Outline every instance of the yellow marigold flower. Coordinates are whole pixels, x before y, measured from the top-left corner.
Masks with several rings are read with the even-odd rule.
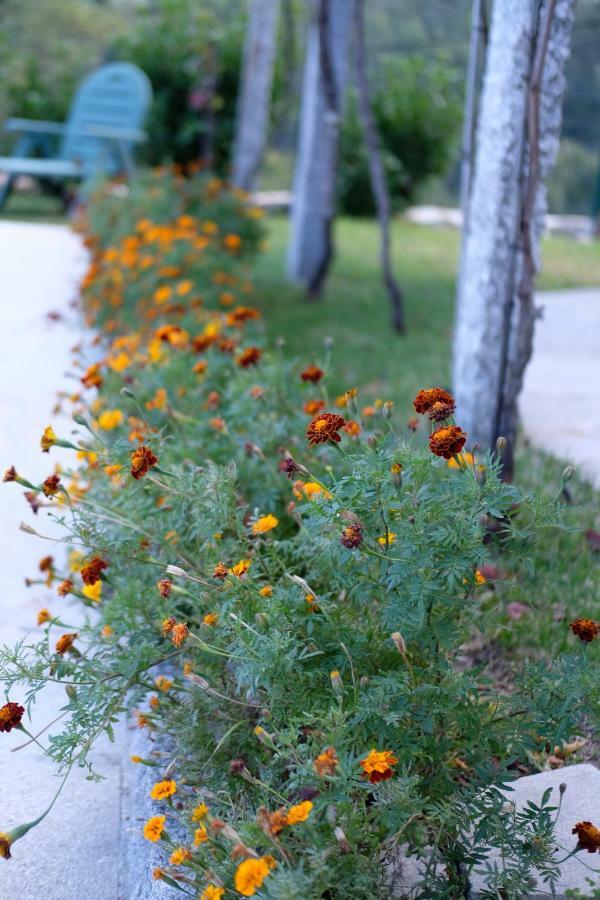
[[[217,624],[218,618],[217,614],[213,613],[209,613],[203,616],[203,624],[209,626],[213,626]]]
[[[199,900],[221,900],[224,894],[224,888],[209,884],[204,890],[201,894]]]
[[[99,580],[91,585],[83,585],[82,592],[85,597],[95,602],[99,602],[101,598],[102,586],[102,582],[103,581]]]
[[[377,538],[378,543],[384,547],[386,546],[390,546],[395,543],[397,538],[397,534],[393,532],[387,532],[387,534]]]
[[[162,304],[167,302],[171,299],[172,295],[172,288],[167,285],[161,285],[155,290],[153,295],[154,301],[158,304]]]
[[[365,758],[360,761],[360,765],[363,770],[363,777],[367,778],[370,782],[374,784],[392,777],[393,773],[393,768],[398,762],[398,758],[389,750],[377,751],[376,749],[372,749]]]
[[[107,366],[112,370],[118,373],[120,373],[129,367],[132,363],[132,359],[130,355],[123,351],[113,356],[109,356],[107,359]]]
[[[175,794],[177,790],[177,786],[175,780],[165,780],[155,784],[151,790],[150,795],[151,798],[157,800],[164,800]]]
[[[276,864],[272,857],[267,856],[256,859],[253,858],[247,859],[240,863],[235,873],[234,880],[235,889],[244,896],[253,896],[262,885],[264,881]]]
[[[80,570],[83,564],[84,556],[83,552],[76,550],[72,550],[69,555],[69,568],[72,572],[76,572]]]
[[[187,860],[191,858],[191,852],[186,848],[180,847],[175,849],[172,853],[169,858],[169,862],[173,865],[181,865]]]
[[[307,500],[311,500],[322,494],[327,499],[331,499],[332,495],[329,491],[325,489],[318,483],[308,481],[310,482],[296,482],[294,486],[294,492],[300,499],[303,492]]]
[[[135,764],[138,764],[143,762],[143,758],[138,755],[133,755],[130,757],[130,761]]]
[[[119,464],[111,464],[113,465],[108,465],[104,467],[104,471],[109,477],[113,478],[119,474],[123,467]]]
[[[52,618],[50,611],[46,608],[42,608],[38,613],[37,618],[37,622],[38,626],[43,624],[48,621]]]
[[[118,409],[108,410],[102,412],[98,419],[98,427],[103,430],[113,430],[122,424],[123,420],[123,415],[122,411]]]
[[[196,848],[197,847],[209,840],[206,828],[204,825],[202,825],[196,829],[195,828],[193,844]]]
[[[241,577],[245,575],[248,571],[250,567],[252,561],[248,559],[242,559],[230,569],[231,574],[232,574],[236,577]]]
[[[49,452],[50,447],[52,447],[57,442],[57,437],[52,427],[48,425],[44,430],[40,443],[43,452]]]
[[[253,534],[263,534],[275,528],[279,524],[279,520],[272,514],[267,514],[257,519],[252,525],[252,530]]]
[[[304,801],[291,807],[290,807],[287,813],[287,821],[289,825],[294,825],[303,822],[307,820],[313,808],[313,803],[310,801]]]
[[[160,675],[155,678],[155,684],[158,690],[163,692],[167,692],[172,686],[173,682],[169,679],[164,676]]]
[[[165,826],[166,816],[162,815],[158,815],[150,818],[145,824],[143,830],[143,835],[145,839],[151,842],[157,842],[161,837]]]
[[[272,585],[266,585],[261,588],[259,592],[261,596],[268,598],[272,596],[273,590],[271,586]]]
[[[202,802],[196,806],[191,815],[191,822],[199,822],[203,820],[208,813],[208,809],[207,805],[203,802]]]
[[[457,469],[462,468],[460,464],[472,466],[474,463],[475,459],[472,453],[468,451],[464,451],[456,455],[458,456],[456,460],[453,456],[447,460],[447,464],[449,468]]]

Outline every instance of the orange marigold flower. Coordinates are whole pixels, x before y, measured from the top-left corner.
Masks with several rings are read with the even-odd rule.
[[[352,525],[345,526],[342,531],[341,541],[342,545],[349,549],[357,549],[363,541],[362,526],[359,524],[350,524]]]
[[[249,569],[251,564],[251,560],[247,559],[242,559],[230,569],[231,574],[232,574],[236,577],[240,578],[246,575]]]
[[[61,636],[57,642],[55,649],[58,654],[63,655],[71,649],[75,640],[79,635],[76,633],[68,633]]]
[[[213,613],[206,613],[203,618],[203,624],[209,626],[213,626],[217,624],[218,618],[217,614]]]
[[[160,675],[155,678],[155,684],[158,689],[162,692],[167,692],[172,686],[173,682],[169,679],[162,675]]]
[[[226,317],[226,322],[228,326],[237,326],[242,324],[246,321],[259,319],[261,315],[259,311],[252,307],[241,305],[232,310]]]
[[[353,420],[345,423],[344,429],[348,434],[354,437],[359,435],[361,430],[360,426],[357,422]]]
[[[73,582],[68,579],[64,579],[59,585],[57,589],[57,594],[62,597],[66,596],[72,592],[73,586]]]
[[[13,728],[17,728],[20,724],[25,711],[24,707],[14,702],[8,702],[1,707],[0,708],[0,732],[10,732]]]
[[[84,374],[80,379],[84,386],[88,388],[95,387],[100,388],[103,383],[103,376],[100,374],[101,370],[100,364],[96,363],[91,365],[90,365]]]
[[[277,810],[272,813],[266,813],[265,816],[264,823],[267,827],[271,835],[277,835],[289,824],[287,816],[287,812],[285,808]]]
[[[467,439],[467,435],[458,425],[452,425],[439,428],[430,435],[429,442],[429,446],[432,453],[443,458],[448,459],[460,453],[464,446]]]
[[[275,860],[269,856],[257,858],[250,858],[240,863],[236,870],[234,878],[234,884],[236,891],[244,896],[253,896],[262,885],[265,879],[276,865]]]
[[[166,873],[165,873],[164,869],[163,869],[159,867],[155,867],[152,872],[152,878],[155,880],[160,880],[164,879]]]
[[[226,578],[229,572],[229,568],[220,562],[214,567],[213,574],[214,578],[222,579]]]
[[[171,633],[174,627],[177,623],[175,616],[171,616],[162,621],[162,631],[163,637]]]
[[[252,525],[252,533],[256,535],[265,533],[277,527],[279,520],[273,514],[268,514],[258,518]]]
[[[225,892],[223,888],[215,885],[209,884],[203,891],[200,895],[199,900],[222,900]]]
[[[150,798],[157,800],[164,800],[175,794],[177,790],[177,786],[175,780],[164,780],[155,784],[150,791]]]
[[[309,423],[306,433],[309,447],[329,442],[339,443],[342,439],[338,433],[340,429],[344,427],[346,423],[344,418],[338,414],[330,413],[322,413],[316,417]]]
[[[200,375],[204,373],[208,367],[208,363],[204,360],[200,360],[193,366],[192,371],[196,374]]]
[[[88,585],[94,585],[100,578],[102,570],[106,569],[108,565],[107,561],[100,557],[95,557],[83,566],[80,572],[83,582]]]
[[[393,773],[393,768],[398,762],[398,758],[389,750],[377,751],[376,749],[372,749],[367,756],[363,759],[359,763],[363,770],[363,777],[367,778],[370,782],[374,784],[392,777]]]
[[[425,414],[437,403],[441,403],[448,406],[451,406],[454,411],[455,403],[453,396],[447,391],[439,387],[435,388],[420,390],[413,401],[413,405],[416,412],[420,414]]]
[[[176,647],[180,647],[185,640],[189,633],[188,626],[184,623],[178,623],[173,626],[171,633],[171,638],[172,642]]]
[[[289,808],[287,815],[288,825],[294,825],[303,822],[307,820],[313,808],[313,802],[306,800]]]
[[[49,621],[52,617],[50,612],[46,607],[38,611],[37,618],[37,622],[38,626],[39,626]]]
[[[301,372],[300,377],[302,381],[307,382],[311,382],[316,383],[320,381],[324,375],[324,371],[315,365],[310,365],[305,369]]]
[[[338,757],[334,747],[330,746],[317,756],[314,761],[313,766],[317,774],[321,777],[328,775],[333,776],[339,763]]]
[[[166,816],[162,815],[158,815],[150,818],[145,824],[143,830],[143,835],[145,839],[151,842],[157,842],[161,838],[164,828],[166,820]]]
[[[236,251],[239,250],[242,242],[241,238],[236,234],[231,233],[226,235],[223,239],[223,243],[226,248],[232,251]]]
[[[325,405],[325,400],[315,399],[314,400],[310,400],[304,403],[303,409],[305,413],[314,417],[319,412],[324,409]]]
[[[264,585],[259,591],[260,595],[267,598],[271,597],[273,592],[271,585]]]
[[[573,621],[569,626],[574,635],[576,635],[583,642],[591,642],[600,635],[600,623],[588,618],[580,618]]]
[[[578,847],[590,853],[600,851],[600,829],[595,826],[589,821],[583,821],[577,823],[572,830],[572,834],[576,834],[578,839]]]
[[[42,489],[45,496],[50,497],[56,495],[58,492],[60,484],[60,475],[52,475],[45,479],[42,486]]]
[[[147,474],[150,468],[157,464],[158,459],[149,447],[142,445],[131,452],[131,475],[137,480]]]
[[[241,367],[246,368],[252,365],[256,365],[261,358],[262,352],[258,347],[249,347],[244,350],[237,359],[237,364]]]
[[[57,436],[51,426],[47,426],[44,430],[40,443],[43,452],[48,452],[51,447],[56,444],[57,440]]]

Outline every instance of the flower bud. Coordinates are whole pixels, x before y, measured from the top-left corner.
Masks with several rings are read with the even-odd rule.
[[[569,481],[572,477],[574,473],[574,467],[570,465],[563,470],[561,477],[561,481],[563,485]]]
[[[270,749],[275,750],[276,748],[272,736],[261,726],[256,726],[254,730],[255,736],[266,746]]]
[[[338,843],[340,850],[341,854],[346,854],[351,852],[351,848],[348,842],[345,834],[343,830],[340,826],[336,826],[334,830],[334,834]]]
[[[330,672],[331,683],[335,694],[340,698],[343,697],[343,683],[340,674],[338,670],[334,670]]]
[[[499,457],[502,457],[506,449],[507,445],[507,440],[504,436],[499,436],[496,442],[496,451]]]
[[[393,401],[388,400],[383,403],[382,412],[384,420],[389,420],[392,414],[394,405]]]
[[[400,632],[395,632],[391,634],[391,638],[393,641],[399,653],[403,656],[406,652],[406,644],[402,635]]]
[[[181,568],[177,566],[171,565],[167,565],[166,570],[167,574],[175,575],[182,577],[188,577],[186,571]]]

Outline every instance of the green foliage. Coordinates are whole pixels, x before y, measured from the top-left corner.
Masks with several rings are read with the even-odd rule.
[[[417,56],[406,56],[385,61],[372,84],[373,110],[381,142],[386,174],[391,197],[397,210],[414,201],[419,186],[430,176],[444,172],[452,155],[461,115],[456,75],[443,61]],[[338,184],[339,201],[341,210],[352,215],[372,214],[374,207],[364,142],[355,98],[352,94],[341,132]]]

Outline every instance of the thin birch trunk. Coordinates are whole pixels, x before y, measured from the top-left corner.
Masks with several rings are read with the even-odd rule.
[[[288,249],[288,273],[290,278],[305,285],[310,296],[315,297],[320,293],[333,255],[332,227],[334,218],[338,140],[346,71],[351,5],[347,0],[315,0],[310,26],[306,51],[297,160],[294,177],[290,243]]]
[[[253,190],[262,161],[267,138],[274,65],[276,49],[279,0],[251,0],[243,58],[236,124],[232,181],[235,185],[246,190]]]
[[[534,280],[539,267],[539,245],[546,207],[545,182],[558,153],[565,66],[569,51],[575,0],[545,0],[541,5],[535,0],[498,0],[494,5],[478,129],[476,160],[466,230],[457,311],[454,358],[454,380],[459,424],[470,434],[470,443],[490,449],[502,433],[509,443],[504,472],[510,476],[517,429],[517,402],[527,363],[531,355],[536,314],[533,299]]]
[[[384,282],[389,295],[392,309],[392,324],[396,331],[405,332],[405,321],[402,292],[394,276],[391,257],[390,236],[391,209],[389,193],[381,151],[381,144],[372,108],[369,89],[365,24],[365,0],[354,0],[353,33],[359,113],[367,152],[371,184],[376,207],[380,233],[380,256]]]

